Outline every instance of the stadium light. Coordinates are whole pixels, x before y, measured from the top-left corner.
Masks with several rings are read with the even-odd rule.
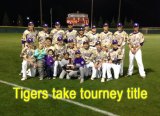
[[[119,4],[118,13],[118,22],[120,22],[121,14],[121,0],[119,0]]]
[[[93,25],[93,7],[94,3],[93,2],[95,1],[92,0],[91,7],[91,29]]]
[[[40,22],[42,26],[42,16],[43,18],[42,11],[42,0],[40,0]]]

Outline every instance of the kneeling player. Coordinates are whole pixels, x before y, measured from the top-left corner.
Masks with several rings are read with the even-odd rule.
[[[35,76],[36,71],[35,67],[35,63],[33,62],[35,62],[35,58],[33,56],[34,52],[34,48],[33,41],[31,38],[27,38],[26,41],[28,45],[28,46],[23,49],[21,53],[21,57],[23,58],[22,67],[22,79],[21,80],[23,81],[27,79],[27,71],[29,68],[30,72],[30,76],[33,77]]]
[[[104,74],[105,70],[107,71],[107,77],[108,77],[107,81],[109,81],[113,79],[112,77],[111,70],[112,68],[114,73],[114,78],[117,79],[119,78],[120,68],[120,63],[123,55],[122,54],[121,49],[118,48],[118,42],[117,40],[113,40],[112,43],[113,48],[109,51],[109,54],[108,63],[106,63],[102,65],[103,71]],[[101,82],[105,82],[105,77],[103,73],[104,78],[103,76]]]
[[[76,58],[74,59],[72,68],[70,69],[74,70],[70,72],[67,76],[67,78],[74,77],[74,76],[78,76],[78,71],[80,74],[80,83],[83,83],[84,81],[84,76],[85,64],[85,60],[81,57],[81,53],[78,49],[75,53],[76,54]]]

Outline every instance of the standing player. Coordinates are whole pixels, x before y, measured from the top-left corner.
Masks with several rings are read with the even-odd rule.
[[[123,30],[123,26],[122,23],[118,23],[117,26],[117,30],[114,34],[114,40],[115,38],[118,42],[118,45],[120,49],[121,49],[123,53],[122,54],[124,55],[120,65],[121,65],[120,72],[120,76],[123,76],[123,69],[125,54],[125,44],[128,38],[128,34]]]
[[[142,60],[142,53],[141,48],[143,45],[144,41],[144,37],[142,33],[140,32],[139,31],[139,25],[138,23],[134,23],[133,30],[134,28],[134,32],[129,35],[129,37],[128,42],[130,51],[129,54],[129,64],[128,75],[126,76],[131,76],[133,74],[134,62],[134,57],[136,60],[138,65],[140,76],[143,78],[147,77],[146,76],[144,69],[143,63]]]
[[[109,31],[109,27],[108,23],[104,23],[103,28],[103,32],[101,32],[99,36],[100,38],[100,40],[102,44],[103,45],[109,48],[111,47],[113,36],[112,32]]]
[[[81,27],[78,32],[79,32],[77,37],[76,38],[76,45],[78,49],[82,47],[83,45],[84,40],[85,41],[89,41],[87,37],[87,36],[84,35],[84,29],[85,28]]]
[[[36,41],[37,31],[35,31],[34,27],[34,23],[33,22],[29,22],[28,25],[28,29],[24,31],[23,35],[22,36],[21,43],[22,41],[22,50],[26,45],[26,39],[28,38],[32,38],[34,43]]]
[[[94,47],[97,41],[99,41],[99,33],[98,35],[96,27],[97,26],[93,25],[91,32],[88,37],[89,37],[90,42],[90,46]]]
[[[67,40],[72,38],[75,44],[76,41],[77,31],[73,29],[73,25],[70,21],[68,24],[68,29],[65,33],[65,42],[67,42],[69,41]]]
[[[64,30],[61,29],[61,25],[60,22],[55,22],[55,28],[52,29],[50,33],[50,37],[52,38],[52,43],[54,46],[57,42],[57,38],[60,36],[62,36],[64,38],[65,33]]]
[[[48,26],[48,24],[44,24],[43,26],[43,30],[39,32],[37,37],[38,41],[40,44],[44,44],[47,37],[49,37]]]
[[[84,35],[88,37],[89,37],[89,35],[91,32],[88,24],[86,24],[84,28]]]

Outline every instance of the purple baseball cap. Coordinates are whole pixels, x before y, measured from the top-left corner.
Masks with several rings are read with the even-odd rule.
[[[28,25],[29,26],[34,26],[34,23],[33,22],[29,22]]]
[[[44,24],[43,26],[44,28],[48,28],[48,24]]]
[[[93,24],[92,29],[95,29],[97,27],[94,25]]]
[[[33,43],[33,38],[27,38],[26,41],[28,43]]]
[[[97,41],[95,45],[100,45],[102,43],[99,41]]]
[[[117,25],[117,27],[122,27],[123,25],[123,24],[119,22]]]
[[[133,26],[134,27],[139,27],[139,24],[138,23],[134,23]]]
[[[108,23],[104,23],[103,27],[105,27],[109,26]]]
[[[63,41],[63,37],[61,36],[60,35],[57,39],[57,41]]]
[[[56,24],[54,25],[61,25],[59,21],[58,21],[54,23]]]
[[[116,40],[112,40],[112,44],[118,44],[118,41]]]
[[[68,39],[68,43],[72,43],[73,41],[73,39]]]
[[[80,50],[78,50],[74,53],[77,54],[81,54]]]

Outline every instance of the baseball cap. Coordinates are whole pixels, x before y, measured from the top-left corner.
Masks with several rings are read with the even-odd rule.
[[[81,54],[80,50],[78,50],[74,53],[77,54]]]
[[[43,24],[44,29],[45,28],[48,28],[48,24]]]
[[[112,40],[112,44],[118,44],[118,41],[116,40]]]
[[[95,29],[97,27],[94,25],[93,24],[92,29]]]
[[[134,23],[133,27],[139,27],[139,24],[138,23]]]
[[[88,41],[84,41],[83,44],[89,44],[89,42]]]
[[[82,27],[78,30],[80,31],[84,31],[84,28]]]
[[[29,22],[28,25],[29,26],[35,25],[34,24],[33,22]]]
[[[109,26],[108,23],[104,23],[103,27]]]
[[[102,43],[99,41],[97,41],[95,45],[100,45]]]
[[[63,41],[63,37],[61,36],[60,35],[57,39],[57,41]]]
[[[33,43],[33,39],[31,38],[27,38],[26,41],[28,43]]]
[[[68,39],[68,43],[72,43],[73,41],[73,39]]]
[[[123,25],[123,24],[119,22],[117,25],[117,27],[122,27]]]
[[[58,21],[54,23],[56,24],[54,25],[60,25],[60,22]]]

